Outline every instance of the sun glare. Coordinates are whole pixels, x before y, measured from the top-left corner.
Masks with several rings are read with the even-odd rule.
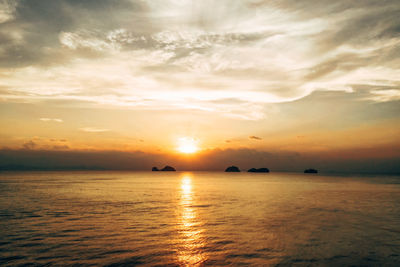
[[[192,138],[185,137],[178,139],[178,147],[177,149],[179,152],[189,154],[194,153],[198,151],[197,141]]]

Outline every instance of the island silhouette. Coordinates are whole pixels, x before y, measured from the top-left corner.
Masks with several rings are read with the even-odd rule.
[[[246,172],[257,173],[269,173],[270,171],[268,168],[264,167],[260,168],[251,168]],[[160,169],[157,167],[156,166],[152,167],[152,171],[175,171],[177,170],[173,167],[168,165],[167,164],[164,168]],[[233,165],[228,167],[225,170],[225,172],[241,172],[241,169],[240,171],[239,167]],[[304,170],[304,173],[318,173],[318,170],[311,168]]]
[[[269,169],[267,168],[252,168],[248,170],[248,172],[252,172],[263,173],[268,173],[269,171]]]
[[[240,172],[240,169],[238,167],[234,166],[229,166],[231,167],[226,168],[225,172]]]
[[[317,173],[319,172],[315,169],[309,168],[311,169],[308,169],[304,170],[304,173]]]
[[[165,166],[165,167],[161,169],[161,170],[156,167],[152,167],[152,171],[176,171],[176,170],[175,168],[168,165]]]

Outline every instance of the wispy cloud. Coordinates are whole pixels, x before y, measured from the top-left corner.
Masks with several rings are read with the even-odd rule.
[[[52,148],[55,150],[65,150],[69,149],[69,146],[67,145],[54,145]]]
[[[396,89],[390,89],[386,90],[372,90],[371,92],[372,96],[368,97],[368,99],[379,102],[383,102],[394,101],[400,100],[400,90]]]
[[[41,118],[38,120],[45,122],[56,122],[60,123],[64,121],[63,120],[58,118]]]
[[[262,138],[257,136],[249,136],[249,139],[256,140],[262,140]]]
[[[11,20],[14,19],[14,14],[16,9],[17,3],[18,5],[17,1],[6,1],[2,0],[4,1],[0,1],[0,23],[3,23]]]
[[[85,128],[80,128],[79,130],[84,132],[95,133],[107,132],[110,130],[108,129],[101,128],[89,127],[83,127]]]

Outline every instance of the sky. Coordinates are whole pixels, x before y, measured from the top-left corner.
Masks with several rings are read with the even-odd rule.
[[[400,4],[398,0],[330,1],[326,0],[240,0],[197,1],[181,0],[28,0],[0,0],[0,135],[0,166],[13,165],[62,168],[82,166],[117,169],[144,169],[156,164],[174,164],[188,170],[222,169],[233,163],[243,167],[269,167],[273,169],[295,171],[310,167],[333,171],[378,172],[400,172]],[[179,150],[180,145],[189,140],[199,149],[196,153],[186,154]],[[64,157],[75,159],[67,164]]]

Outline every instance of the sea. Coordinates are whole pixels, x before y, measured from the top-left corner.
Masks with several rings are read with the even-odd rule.
[[[0,172],[0,266],[400,266],[400,176],[370,175],[340,175],[283,173],[168,172],[66,171],[54,172]]]

